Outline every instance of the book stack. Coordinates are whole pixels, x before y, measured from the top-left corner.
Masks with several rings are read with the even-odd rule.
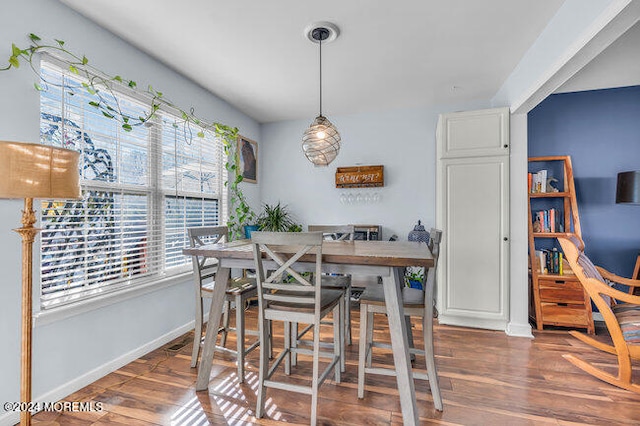
[[[543,193],[547,192],[547,170],[543,169],[535,173],[528,173],[528,189],[529,193]]]
[[[540,272],[546,274],[551,274],[564,275],[563,253],[558,251],[556,247],[551,250],[536,250],[536,257],[538,260],[538,265],[541,269],[540,268]]]
[[[533,222],[535,225],[536,222],[540,225],[536,226],[534,225],[534,232],[552,233],[559,232],[564,232],[562,224],[558,220],[558,211],[554,208],[549,208],[551,209],[538,211],[534,213],[533,218]]]

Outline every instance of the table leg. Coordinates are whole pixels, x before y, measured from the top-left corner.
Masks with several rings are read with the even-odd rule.
[[[196,391],[206,390],[208,387],[214,354],[218,328],[225,298],[225,293],[230,273],[230,268],[220,267],[216,274],[209,314],[209,318],[206,330],[204,345],[200,361],[198,365],[198,372],[196,384]]]
[[[390,333],[398,386],[400,400],[403,418],[403,424],[409,426],[418,424],[418,414],[415,395],[415,390],[411,367],[409,349],[408,337],[405,324],[402,300],[401,284],[403,281],[401,275],[401,268],[390,268],[390,275],[383,277],[383,285]]]

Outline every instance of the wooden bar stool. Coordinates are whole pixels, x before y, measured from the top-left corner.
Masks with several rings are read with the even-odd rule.
[[[442,230],[430,229],[429,245],[434,258],[435,265],[428,269],[424,286],[424,291],[416,290],[421,296],[416,298],[410,296],[414,291],[405,287],[403,293],[403,305],[405,318],[416,316],[422,318],[424,346],[423,351],[415,348],[410,349],[411,354],[416,354],[425,356],[426,372],[413,369],[413,375],[414,379],[428,380],[430,385],[435,408],[441,412],[443,408],[435,363],[433,339],[433,298],[436,275],[436,270],[440,244],[442,237]],[[366,288],[360,299],[360,330],[358,376],[358,398],[364,398],[365,374],[373,374],[395,376],[395,370],[391,367],[372,367],[372,351],[374,347],[391,349],[391,345],[373,341],[374,314],[386,314],[386,309],[383,289],[379,286]],[[407,320],[408,328],[411,320]]]
[[[245,356],[259,345],[259,339],[257,338],[247,346],[245,340],[245,334],[258,336],[258,330],[245,330],[245,310],[250,299],[257,298],[257,286],[254,278],[229,278],[226,292],[222,323],[218,331],[221,336],[220,344],[216,346],[216,350],[230,353],[235,355],[237,359],[238,377],[240,382],[244,382],[244,362]],[[211,298],[218,265],[217,259],[192,256],[196,302],[195,325],[191,366],[196,368],[202,340],[203,318],[203,299]],[[189,238],[191,247],[196,247],[206,244],[213,244],[219,242],[228,237],[228,230],[226,226],[219,226],[215,227],[196,227],[188,229]],[[235,332],[237,342],[235,350],[225,347],[228,332]],[[236,316],[235,327],[230,327],[230,311],[234,303]]]

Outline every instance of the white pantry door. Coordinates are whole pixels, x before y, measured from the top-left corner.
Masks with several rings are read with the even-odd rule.
[[[508,290],[509,258],[509,108],[483,110],[452,113],[440,115],[437,129],[436,226],[444,231],[438,268],[438,301],[439,323],[500,330],[505,330],[509,319],[509,294]]]

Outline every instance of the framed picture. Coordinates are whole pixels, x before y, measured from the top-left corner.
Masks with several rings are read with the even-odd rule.
[[[257,172],[258,150],[257,142],[239,135],[237,139],[237,152],[239,160],[239,172],[245,182],[257,183]]]

